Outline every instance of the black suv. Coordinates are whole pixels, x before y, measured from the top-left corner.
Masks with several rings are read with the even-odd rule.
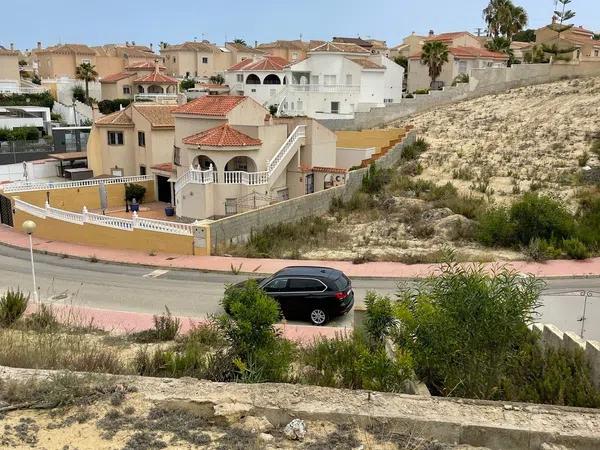
[[[350,279],[342,271],[322,267],[296,266],[286,268],[265,279],[256,280],[259,286],[270,296],[277,300],[285,317],[291,319],[295,318],[305,320],[309,320],[315,325],[323,325],[334,317],[343,315],[352,309],[354,302],[354,295]]]

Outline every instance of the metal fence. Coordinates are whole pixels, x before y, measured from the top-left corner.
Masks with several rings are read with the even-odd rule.
[[[54,146],[43,138],[36,141],[6,141],[0,142],[0,165],[18,163],[46,158],[48,154],[54,152]]]

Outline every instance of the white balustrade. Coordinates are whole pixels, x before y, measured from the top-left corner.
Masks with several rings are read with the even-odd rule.
[[[37,217],[42,218],[46,218],[46,213],[47,213],[45,208],[30,204],[19,199],[15,199],[15,207],[16,209]]]
[[[135,228],[151,231],[168,233],[189,236],[193,236],[193,225],[189,224],[149,219],[141,218],[138,216],[135,222]]]
[[[269,162],[267,167],[268,177],[270,177],[274,173],[278,166],[281,162],[294,147],[298,140],[306,136],[306,126],[304,125],[297,126],[284,143],[280,149],[275,155]]]
[[[139,176],[117,177],[112,178],[94,179],[76,181],[60,182],[17,182],[8,184],[3,187],[3,191],[7,193],[11,193],[33,191],[58,189],[75,188],[97,186],[101,184],[109,185],[114,184],[136,183],[138,182],[153,181],[153,175],[141,175]]]
[[[134,227],[133,226],[133,221],[128,219],[97,214],[87,212],[87,223],[96,225],[109,227],[126,231],[132,231]]]
[[[306,92],[329,93],[360,93],[360,85],[352,85],[334,84],[330,85],[318,84],[289,84],[288,89],[292,92]]]

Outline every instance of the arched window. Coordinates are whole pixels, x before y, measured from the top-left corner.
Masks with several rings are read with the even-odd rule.
[[[261,84],[260,79],[257,75],[253,74],[250,74],[246,79],[246,84]]]
[[[270,74],[264,79],[263,84],[267,85],[280,85],[281,83],[281,81],[279,77],[275,74]]]

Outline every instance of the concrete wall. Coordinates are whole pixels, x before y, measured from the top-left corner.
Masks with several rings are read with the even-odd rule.
[[[121,230],[109,227],[86,223],[81,225],[50,218],[43,219],[16,209],[14,216],[14,223],[21,223],[27,220],[33,220],[37,225],[35,236],[40,238],[93,246],[149,252],[150,251],[190,255],[194,254],[194,237],[136,229],[129,231]]]
[[[43,207],[47,199],[52,207],[69,211],[80,213],[85,205],[90,211],[100,209],[100,201],[99,186],[89,186],[76,188],[56,189],[22,192],[11,194],[3,194],[19,199],[36,206]],[[124,205],[125,191],[125,183],[113,184],[105,185],[107,193],[108,203],[109,208],[112,208]],[[146,181],[137,183],[147,188],[144,198],[144,202],[150,202],[155,200],[154,181]]]
[[[600,76],[600,62],[582,62],[578,64],[527,64],[515,65],[510,68],[496,68],[472,69],[469,83],[445,88],[440,91],[433,91],[428,95],[419,95],[412,99],[404,98],[400,104],[393,104],[380,108],[374,108],[367,112],[357,112],[354,119],[319,120],[327,127],[333,130],[358,130],[375,127],[438,107],[505,91],[524,86],[546,83],[572,77]]]
[[[589,341],[582,339],[574,332],[563,332],[553,325],[547,324],[534,324],[533,329],[540,337],[542,345],[546,348],[574,350],[579,349],[585,353],[585,357],[591,368],[592,376],[592,380],[596,387],[600,388],[600,342],[591,340]]]
[[[364,168],[349,173],[345,185],[303,196],[279,203],[215,221],[209,224],[211,238],[212,254],[214,254],[220,246],[247,240],[253,232],[258,232],[267,226],[276,224],[296,222],[305,217],[324,215],[329,210],[331,202],[334,198],[340,198],[345,201],[350,199],[354,193],[358,191],[362,183],[362,180],[368,169]],[[414,142],[417,133],[411,132],[402,142],[398,144],[375,163],[380,167],[387,168],[391,167],[399,161],[404,147]]]

